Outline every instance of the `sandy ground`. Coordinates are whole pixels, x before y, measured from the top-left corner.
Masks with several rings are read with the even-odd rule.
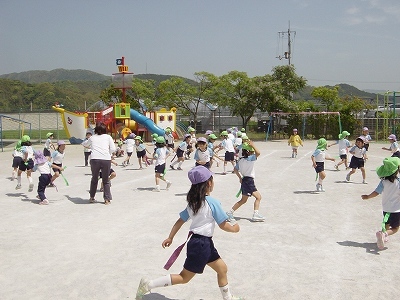
[[[140,277],[156,278],[169,273],[162,268],[173,250],[185,240],[189,226],[185,224],[169,249],[163,249],[160,244],[167,236],[179,213],[186,206],[185,196],[190,186],[186,171],[193,165],[193,161],[185,161],[182,171],[168,171],[166,176],[173,184],[168,192],[163,184],[161,193],[154,193],[154,167],[140,171],[135,157],[127,168],[116,166],[117,177],[112,182],[113,202],[108,207],[101,203],[102,196],[99,192],[96,197],[99,203],[88,204],[90,169],[83,166],[83,149],[78,145],[67,145],[65,175],[71,185],[67,187],[61,177],[57,180],[58,192],[53,188],[48,188],[46,193],[51,205],[41,207],[35,197],[38,174],[34,174],[35,190],[29,193],[27,179],[22,177],[22,190],[15,190],[16,182],[11,182],[11,151],[0,152],[0,187],[3,196],[0,202],[0,299],[134,299]],[[229,282],[233,293],[251,299],[390,299],[398,295],[400,234],[393,236],[383,251],[377,250],[375,232],[380,229],[382,218],[380,197],[365,201],[359,196],[374,190],[379,180],[374,171],[389,152],[380,149],[384,144],[371,144],[368,161],[366,165],[368,185],[363,185],[360,170],[353,175],[350,182],[345,182],[345,170],[335,171],[333,162],[326,161],[327,178],[324,182],[325,193],[315,193],[315,173],[309,158],[316,146],[316,141],[307,141],[296,159],[290,158],[291,152],[285,141],[257,143],[262,153],[256,165],[256,184],[263,196],[260,212],[267,217],[264,223],[252,223],[253,198],[235,214],[242,230],[236,234],[224,232],[216,228],[214,239],[217,249],[229,268]],[[221,299],[214,272],[207,267],[204,274],[196,276],[189,284],[155,289],[144,300],[199,299]],[[214,168],[215,188],[213,194],[227,211],[235,202],[240,182],[234,174],[221,175],[222,166]],[[185,250],[169,271],[175,273],[180,272],[185,256]],[[336,145],[328,150],[332,157],[338,157]]]

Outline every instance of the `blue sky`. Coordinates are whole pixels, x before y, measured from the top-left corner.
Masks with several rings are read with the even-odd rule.
[[[124,56],[130,71],[139,74],[147,73],[177,75],[193,79],[194,72],[206,71],[219,76],[234,70],[246,72],[250,77],[272,73],[272,68],[289,62],[275,58],[287,50],[287,34],[280,39],[278,32],[288,31],[289,21],[292,32],[292,62],[298,75],[305,77],[310,85],[317,86],[347,83],[362,89],[400,91],[400,1],[396,0],[247,0],[243,1],[233,0],[81,0],[0,0],[0,74],[32,70],[73,69],[85,69],[107,75],[117,72],[115,59]]]

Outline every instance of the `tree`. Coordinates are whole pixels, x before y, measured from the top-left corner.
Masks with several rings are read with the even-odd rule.
[[[338,92],[339,87],[337,86],[336,86],[332,88],[326,87],[317,87],[313,89],[311,93],[312,97],[313,97],[319,100],[322,104],[326,106],[326,111],[333,111],[331,110],[338,106],[337,105],[339,99]]]
[[[215,75],[205,72],[198,72],[194,74],[195,76],[195,84],[189,84],[184,78],[178,77],[172,77],[171,79],[162,81],[158,87],[159,98],[157,100],[157,105],[162,105],[169,108],[176,107],[184,115],[188,115],[193,122],[196,128],[197,122],[197,117],[199,109],[209,99],[214,99],[216,95],[215,87],[217,79]]]
[[[134,78],[132,84],[132,89],[131,91],[132,97],[142,109],[142,112],[146,111],[150,111],[154,110],[156,101],[156,90],[155,81],[153,80],[142,79]]]
[[[279,81],[281,85],[281,90],[284,98],[292,100],[292,94],[296,93],[302,89],[306,86],[307,80],[301,76],[298,76],[295,71],[295,67],[292,65],[288,65],[284,66],[277,66],[273,68],[271,78],[272,76],[272,80]]]

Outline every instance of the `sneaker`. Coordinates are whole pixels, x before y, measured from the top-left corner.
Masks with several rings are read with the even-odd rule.
[[[338,172],[339,170],[338,165],[335,165],[334,167]]]
[[[228,173],[224,172],[223,171],[222,175],[226,175]]]
[[[316,191],[319,192],[320,192],[322,187],[318,182],[316,185]]]
[[[170,167],[172,170],[176,170],[175,169],[173,165],[170,165]]]
[[[49,185],[48,183],[48,187],[55,187],[54,183],[50,183]]]
[[[321,193],[322,192],[326,192],[325,191],[323,187],[321,183],[320,188]]]
[[[29,187],[28,192],[32,192],[33,190],[34,184],[32,183],[28,185],[30,186]]]
[[[156,192],[160,192],[160,189],[159,188],[155,188],[151,191]]]
[[[142,300],[143,296],[147,293],[151,291],[150,290],[148,286],[149,285],[149,281],[147,280],[148,279],[142,278],[138,287],[135,300]]]
[[[367,180],[362,180],[364,181],[361,183],[365,184],[369,184],[365,181]]]
[[[350,174],[347,174],[346,177],[346,181],[349,182],[350,180]]]
[[[177,170],[184,170],[180,167],[178,167]]]
[[[266,218],[262,216],[258,213],[254,213],[252,219],[252,221],[257,222],[263,222],[265,219]]]
[[[169,189],[172,184],[173,183],[168,181],[167,183],[166,190],[170,190]]]
[[[89,202],[91,203],[95,203],[97,201],[93,198],[90,198]]]
[[[45,199],[41,201],[40,200],[39,205],[48,205],[49,203],[50,202],[46,199]]]
[[[15,188],[16,190],[21,189],[21,185],[19,182]]]
[[[233,215],[234,214],[230,212],[226,212],[227,216],[228,216],[228,220],[229,222],[236,221]]]
[[[293,155],[292,153],[291,158],[294,158],[294,154]]]
[[[245,298],[243,297],[233,296],[232,294],[231,300],[245,300]]]
[[[105,198],[104,203],[106,205],[112,204],[111,203],[111,201],[110,200],[106,200]]]
[[[379,232],[376,232],[377,243],[378,249],[383,250],[385,246],[384,245],[384,240],[385,234],[381,231],[377,231]]]

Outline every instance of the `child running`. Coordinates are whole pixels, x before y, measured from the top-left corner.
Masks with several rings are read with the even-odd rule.
[[[339,156],[341,160],[339,163],[334,166],[336,170],[339,170],[339,166],[342,164],[344,164],[347,171],[348,167],[348,163],[347,156],[348,148],[352,147],[351,146],[350,143],[347,139],[347,135],[348,137],[350,134],[350,133],[346,131],[342,131],[342,133],[338,135],[339,139],[334,143],[327,146],[330,147],[337,144],[338,144],[339,150]]]
[[[168,150],[173,151],[175,147],[174,146],[174,137],[172,133],[172,129],[169,127],[168,126],[165,130],[165,135],[166,145],[168,149]]]
[[[146,152],[150,154],[150,153],[146,148],[141,137],[139,135],[135,137],[135,143],[134,147],[135,147],[139,165],[139,168],[140,170],[144,169],[142,163],[142,161],[147,168],[147,159]]]
[[[177,160],[173,162],[170,166],[171,169],[175,170],[175,165],[178,164],[177,170],[182,170],[181,166],[185,160],[185,158],[184,156],[190,144],[191,139],[191,135],[190,134],[186,134],[183,139],[183,141],[179,144],[175,150],[176,154]]]
[[[52,157],[53,165],[56,167],[53,167],[54,174],[51,179],[51,181],[49,185],[51,187],[55,187],[54,182],[60,175],[64,168],[63,169],[62,164],[65,154],[65,141],[61,140],[57,142],[58,146],[57,150],[53,152],[51,156]]]
[[[166,190],[170,190],[169,189],[172,183],[169,181],[165,179],[166,160],[170,153],[170,151],[166,148],[165,143],[165,138],[160,136],[156,138],[156,144],[157,148],[153,156],[153,157],[156,161],[155,166],[155,180],[156,186],[154,190],[152,191],[156,192],[160,192],[160,186],[159,184],[160,180],[165,181],[167,185],[166,186]]]
[[[350,180],[350,176],[355,173],[357,168],[361,170],[363,180],[362,184],[367,184],[366,179],[366,174],[364,164],[366,157],[366,151],[364,147],[364,141],[362,137],[358,137],[356,140],[355,145],[348,151],[354,156],[352,156],[349,167],[351,168],[351,170],[346,176],[346,181],[349,182]]]
[[[398,231],[400,223],[400,180],[398,177],[400,161],[399,157],[391,157],[383,159],[383,165],[376,169],[377,174],[380,179],[380,182],[375,190],[368,195],[362,195],[361,197],[365,200],[376,197],[377,195],[382,194],[382,205],[383,215],[382,230],[376,232],[377,245],[380,250],[384,249],[385,246],[385,242],[388,242],[388,236],[395,234]]]
[[[228,132],[226,131],[222,131],[220,135],[221,136],[223,140],[219,147],[220,149],[224,149],[225,150],[224,167],[222,175],[226,175],[226,167],[228,162],[230,162],[232,164],[233,168],[235,167],[234,160],[235,151],[232,140],[228,138]],[[233,169],[232,173],[236,172]]]
[[[368,151],[370,142],[372,139],[372,138],[369,133],[369,129],[367,127],[363,127],[361,137],[365,138],[364,139],[364,147],[368,153]]]
[[[218,160],[222,160],[216,155],[215,156],[214,149],[214,143],[217,139],[217,136],[215,134],[211,133],[208,136],[208,145],[207,145],[209,149],[210,149],[212,154],[210,162],[210,169],[212,166],[214,161],[216,162],[216,166],[219,167],[219,163]]]
[[[50,203],[49,202],[45,194],[45,190],[48,185],[50,184],[52,176],[51,175],[51,167],[55,168],[59,168],[59,167],[51,163],[42,151],[37,151],[35,152],[34,153],[34,164],[33,171],[37,171],[40,173],[38,186],[37,191],[38,194],[37,197],[40,200],[39,205],[47,205]]]
[[[400,149],[398,144],[397,141],[396,135],[392,134],[390,134],[388,138],[390,142],[391,143],[389,148],[385,147],[382,147],[383,150],[391,151],[392,153],[391,157],[399,157],[400,159]]]
[[[23,154],[21,148],[21,140],[19,140],[16,145],[15,147],[12,155],[13,159],[12,166],[13,170],[12,172],[11,181],[14,181],[17,177],[18,172],[18,168],[22,160]]]
[[[130,133],[126,139],[125,141],[126,147],[126,153],[127,155],[125,159],[122,164],[123,167],[125,167],[130,164],[130,157],[131,157],[134,150],[135,140],[134,141],[135,135],[136,134]]]
[[[292,153],[291,157],[294,158],[298,157],[297,156],[297,152],[298,148],[300,145],[303,147],[303,143],[298,133],[296,128],[293,129],[293,133],[289,138],[288,142],[288,146],[290,145],[292,148]]]
[[[326,157],[327,142],[324,138],[320,138],[317,143],[317,147],[313,154],[312,154],[311,158],[313,165],[312,165],[318,175],[318,182],[316,185],[316,191],[319,192],[325,192],[325,191],[322,184],[324,179],[326,178],[326,175],[324,169],[324,164],[325,160],[329,160],[334,161],[336,160],[334,158]]]
[[[197,139],[197,148],[195,151],[194,158],[196,162],[195,165],[197,166],[201,165],[207,168],[208,169],[210,169],[211,165],[210,161],[213,155],[213,151],[208,147],[206,138],[202,137],[201,137]]]
[[[259,209],[261,198],[261,194],[257,189],[254,182],[255,176],[254,166],[255,162],[260,155],[260,151],[256,147],[252,141],[247,142],[249,143],[242,144],[242,157],[238,161],[236,165],[234,170],[236,174],[239,178],[241,185],[241,190],[242,196],[240,201],[236,202],[229,212],[227,214],[230,220],[234,220],[234,212],[244,204],[245,204],[250,196],[255,196],[254,207],[254,212],[252,217],[252,221],[257,222],[262,222],[266,219],[261,215],[259,213]]]
[[[243,299],[232,296],[228,283],[227,274],[227,266],[218,253],[215,247],[212,239],[216,223],[223,230],[229,232],[239,232],[240,228],[238,224],[232,224],[228,222],[228,218],[226,214],[223,210],[219,201],[210,196],[214,186],[212,174],[208,169],[202,166],[196,166],[188,172],[188,176],[191,182],[191,187],[187,195],[187,199],[188,205],[180,214],[178,219],[173,226],[167,239],[162,242],[162,248],[171,246],[173,239],[184,223],[191,219],[190,231],[191,237],[187,245],[187,256],[182,271],[178,274],[170,274],[153,280],[141,279],[136,295],[136,300],[141,300],[145,294],[155,288],[187,283],[197,274],[202,274],[206,265],[212,268],[217,274],[217,281],[223,300]],[[168,262],[165,268],[169,269],[170,265]]]
[[[84,157],[85,167],[88,167],[89,165],[89,157],[91,153],[91,147],[89,146],[83,146],[84,148]],[[91,132],[87,132],[86,135],[84,142],[88,140],[92,135],[92,133]]]
[[[49,157],[51,156],[51,150],[55,150],[55,148],[52,142],[52,140],[54,137],[52,132],[50,132],[46,134],[46,140],[43,152],[44,156]]]
[[[33,159],[34,151],[32,147],[32,143],[30,142],[30,138],[28,135],[24,135],[21,139],[21,151],[23,154],[23,156],[18,168],[17,177],[17,185],[15,189],[21,189],[21,174],[26,171],[27,177],[29,184],[28,192],[32,192],[34,186],[31,174],[32,174],[32,170],[34,165]]]

